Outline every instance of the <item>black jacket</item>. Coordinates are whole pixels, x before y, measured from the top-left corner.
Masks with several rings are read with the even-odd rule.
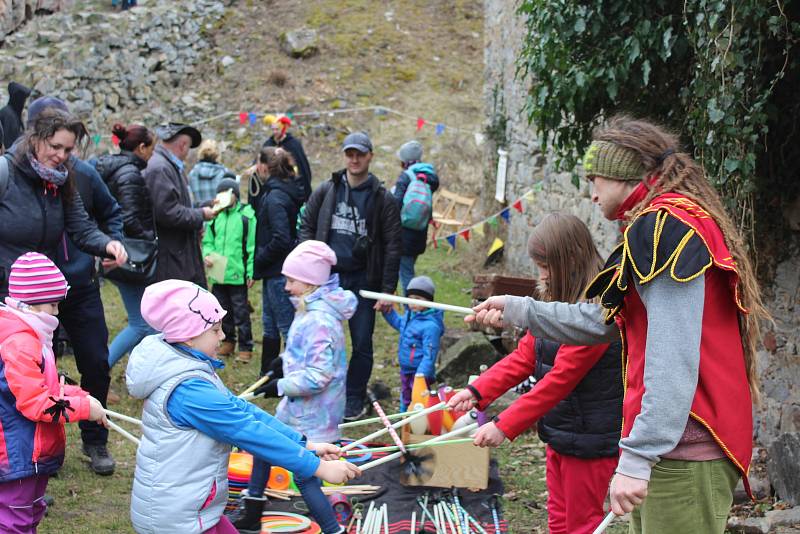
[[[19,256],[30,251],[40,252],[55,260],[58,247],[64,245],[64,232],[84,252],[97,256],[106,256],[105,249],[111,238],[102,233],[88,216],[78,191],[73,190],[70,202],[63,202],[63,187],[54,192],[47,190],[43,182],[32,168],[26,156],[18,158],[6,155],[9,161],[9,172],[7,189],[0,200],[0,297],[7,295],[10,267]]]
[[[296,180],[283,180],[270,176],[263,186],[263,196],[258,204],[256,236],[256,245],[253,268],[254,272],[254,279],[260,279],[271,278],[280,275],[283,263],[286,257],[296,244],[297,238],[297,215],[304,201],[302,188]]]
[[[394,198],[375,177],[374,184],[373,205],[366,215],[367,233],[372,242],[367,259],[367,285],[370,290],[392,293],[396,290],[402,244],[400,219],[398,205]],[[328,242],[336,198],[336,188],[345,186],[345,170],[334,172],[330,180],[323,183],[314,191],[308,201],[298,237],[300,242],[312,239]]]
[[[121,207],[124,226],[124,235],[129,238],[151,240],[155,238],[155,223],[153,219],[153,205],[142,172],[148,166],[145,161],[129,151],[122,151],[118,154],[100,156],[96,163],[96,169]]]
[[[276,143],[273,137],[269,137],[263,146],[265,147],[272,146],[278,146],[288,151],[293,157],[298,169],[298,178],[302,184],[303,194],[303,201],[306,202],[309,198],[312,192],[311,184],[312,180],[312,175],[309,163],[300,140],[288,133],[280,143]]]
[[[22,113],[25,103],[31,92],[30,88],[15,82],[8,83],[9,100],[7,105],[0,109],[0,123],[3,129],[3,146],[7,149],[11,147],[24,130],[22,118]]]
[[[73,165],[75,184],[87,214],[91,220],[95,222],[104,233],[113,239],[120,240],[123,236],[123,223],[121,209],[94,167],[87,162],[74,158]],[[88,286],[94,284],[96,272],[94,256],[81,251],[71,239],[65,237],[65,243],[57,248],[55,262],[64,275],[70,285],[75,288]],[[67,299],[71,298],[68,293]]]
[[[158,257],[155,282],[171,279],[179,279],[193,282],[204,288],[207,286],[200,244],[200,233],[204,222],[202,209],[192,207],[190,195],[185,177],[172,160],[166,148],[159,144],[156,148],[143,174],[150,195],[153,203],[158,235]]]
[[[538,432],[541,439],[559,453],[583,458],[616,457],[619,452],[619,440],[621,436],[623,388],[621,362],[621,341],[616,341],[610,345],[604,354],[569,395],[538,421]],[[552,369],[560,344],[537,337],[535,348],[537,358],[534,376],[538,382]]]
[[[427,228],[424,230],[418,230],[402,227],[402,256],[417,256],[425,252],[427,242]],[[392,194],[398,202],[399,208],[402,208],[403,198],[410,183],[410,178],[404,170],[398,178]],[[426,183],[430,186],[431,193],[436,192],[439,186],[439,179],[437,174],[427,175]]]

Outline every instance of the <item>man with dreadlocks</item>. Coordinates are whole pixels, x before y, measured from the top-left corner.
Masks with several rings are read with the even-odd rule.
[[[611,483],[611,506],[617,515],[632,511],[630,532],[648,534],[674,532],[723,533],[736,482],[741,475],[748,491],[747,475],[752,451],[752,399],[758,395],[756,379],[756,344],[760,336],[759,321],[768,317],[759,294],[753,268],[740,236],[700,165],[680,150],[677,137],[652,123],[620,116],[596,131],[584,160],[584,170],[593,187],[592,198],[606,218],[626,223],[622,243],[614,250],[598,277],[588,286],[587,297],[600,297],[601,304],[542,302],[529,298],[493,297],[475,308],[477,315],[467,318],[482,324],[527,326],[533,335],[573,344],[606,343],[622,332],[625,392],[620,460]]]

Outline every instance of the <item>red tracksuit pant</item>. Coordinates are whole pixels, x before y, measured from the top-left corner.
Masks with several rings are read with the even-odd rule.
[[[609,484],[618,462],[618,457],[587,459],[560,454],[547,445],[546,452],[546,480],[548,492],[547,510],[548,514],[548,526],[551,534],[591,534],[604,517],[604,502],[609,488]]]

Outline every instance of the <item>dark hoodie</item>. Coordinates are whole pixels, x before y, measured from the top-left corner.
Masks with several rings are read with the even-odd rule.
[[[304,201],[304,191],[298,180],[284,180],[270,176],[263,186],[265,192],[259,205],[257,216],[256,245],[254,261],[254,279],[261,279],[271,278],[280,275],[283,262],[298,240],[296,226],[298,213]]]
[[[150,240],[155,239],[155,225],[153,219],[153,205],[141,171],[148,165],[145,161],[131,152],[122,150],[119,154],[101,156],[95,164],[98,172],[121,207],[124,226],[124,235],[130,238]]]
[[[24,130],[22,118],[22,113],[25,103],[31,92],[29,88],[16,82],[9,82],[8,87],[9,99],[7,105],[0,109],[0,121],[3,131],[3,146],[7,148],[11,147]]]
[[[310,196],[312,191],[311,185],[312,177],[311,169],[302,144],[299,139],[293,137],[291,133],[287,133],[283,139],[278,143],[276,143],[274,137],[269,137],[263,146],[265,147],[272,146],[277,146],[286,150],[292,155],[297,167],[299,180],[302,186],[303,198],[303,202],[306,202]]]

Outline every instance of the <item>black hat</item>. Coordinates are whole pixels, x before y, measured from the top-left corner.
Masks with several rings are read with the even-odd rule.
[[[200,145],[202,138],[201,133],[195,128],[186,124],[171,122],[167,124],[158,126],[156,129],[156,133],[158,137],[165,141],[170,141],[178,135],[183,134],[190,136],[191,140],[191,148],[195,148]]]

